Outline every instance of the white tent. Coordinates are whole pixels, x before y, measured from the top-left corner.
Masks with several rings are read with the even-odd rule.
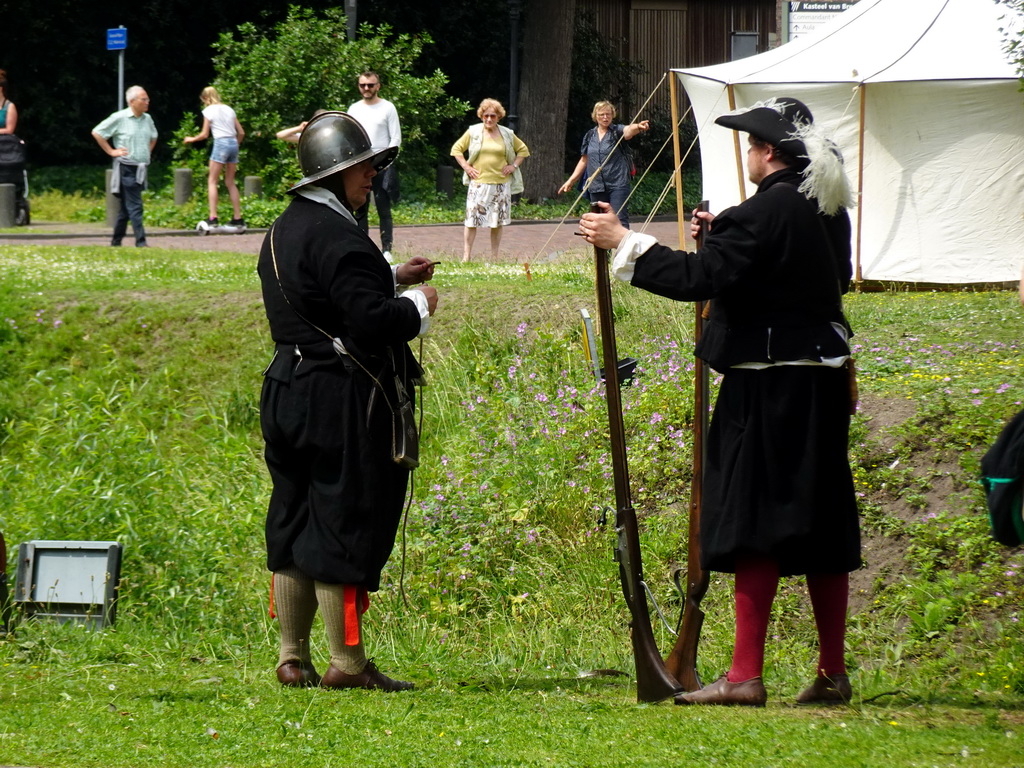
[[[812,34],[756,56],[724,64],[676,72],[688,95],[700,133],[705,195],[713,212],[740,201],[755,191],[746,179],[737,133],[713,124],[716,116],[773,96],[791,95],[807,103],[818,123],[835,132],[860,206],[850,213],[854,223],[853,246],[856,274],[862,279],[956,284],[1018,280],[1024,255],[1024,97],[1015,68],[1004,52],[1002,27],[1018,25],[1021,18],[991,0],[862,0]]]

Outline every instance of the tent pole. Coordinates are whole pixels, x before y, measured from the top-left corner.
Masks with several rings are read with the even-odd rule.
[[[743,164],[743,154],[741,150],[739,138],[739,132],[733,131],[734,154],[735,158],[740,200],[745,202],[746,198],[745,175]],[[729,84],[727,87],[727,91],[730,113],[736,109],[735,97],[733,85]]]
[[[864,163],[864,135],[866,100],[866,84],[862,82],[859,86],[860,92],[859,126],[858,131],[858,170],[857,193],[857,232],[855,250],[855,278],[857,285],[863,281],[861,261],[861,239],[863,216],[863,185]]]
[[[678,81],[677,75],[670,70],[670,95],[671,113],[673,128],[673,144],[676,194],[677,200],[677,224],[679,243],[679,248],[685,251],[684,221],[686,220],[681,161],[679,130]]]

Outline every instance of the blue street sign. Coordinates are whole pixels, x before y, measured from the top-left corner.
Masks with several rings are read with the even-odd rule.
[[[123,27],[112,29],[106,30],[106,38],[107,50],[125,50],[127,46],[127,29]]]

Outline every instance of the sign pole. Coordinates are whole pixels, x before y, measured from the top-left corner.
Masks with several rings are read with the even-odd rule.
[[[118,51],[118,89],[116,102],[118,111],[124,108],[124,64],[125,50],[127,46],[127,29],[122,25],[114,29],[107,29],[106,40],[106,46],[108,51]]]
[[[125,108],[124,99],[124,94],[125,90],[124,81],[124,68],[125,52],[123,49],[119,51],[118,60],[118,110]]]

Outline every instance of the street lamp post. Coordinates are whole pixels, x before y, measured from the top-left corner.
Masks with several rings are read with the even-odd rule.
[[[349,42],[355,41],[357,34],[357,0],[344,0],[344,10],[346,18],[347,38]]]

